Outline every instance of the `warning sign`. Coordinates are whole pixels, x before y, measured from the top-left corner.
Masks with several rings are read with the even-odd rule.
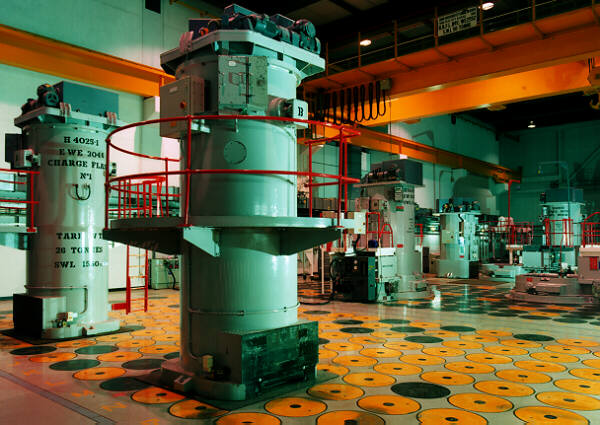
[[[438,25],[437,23],[438,36],[443,36],[465,30],[471,28],[476,27],[478,22],[478,7],[472,7],[438,17]]]

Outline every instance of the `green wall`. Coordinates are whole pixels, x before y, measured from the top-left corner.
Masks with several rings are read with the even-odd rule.
[[[453,124],[450,115],[426,118],[414,124],[395,123],[390,126],[393,135],[413,140],[417,142],[496,164],[499,164],[499,150],[500,142],[496,140],[495,133],[480,126],[459,118]],[[423,162],[423,174],[424,186],[415,190],[416,202],[423,208],[434,208],[436,198],[463,197],[473,198],[480,201],[483,213],[496,214],[497,210],[494,194],[498,186],[490,179],[477,176],[471,176],[464,170],[451,170],[449,167]],[[371,163],[379,162],[395,156],[378,152],[371,155]]]
[[[542,166],[542,173],[538,175],[538,166],[539,162],[558,161],[566,161],[571,175],[571,186],[583,188],[588,213],[600,210],[600,120],[558,126],[530,129],[518,132],[519,142],[507,140],[502,142],[500,153],[501,164],[516,169],[522,167],[523,179],[519,189],[511,190],[511,214],[519,221],[537,221],[540,213],[539,202],[539,194],[552,185],[567,186],[567,175],[565,170],[553,165]],[[507,196],[501,196],[498,201],[503,205],[507,204]]]

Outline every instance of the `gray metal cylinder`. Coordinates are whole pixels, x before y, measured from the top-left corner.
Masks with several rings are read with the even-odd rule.
[[[230,228],[220,233],[220,257],[214,257],[191,244],[185,243],[183,247],[181,361],[186,369],[197,370],[201,368],[201,355],[219,353],[217,335],[230,331],[264,330],[288,325],[297,322],[297,255],[278,256],[280,237],[278,232],[267,230]],[[297,166],[296,129],[293,124],[270,121],[240,120],[206,120],[204,125],[210,131],[195,133],[191,144],[191,169],[264,170],[295,171]],[[275,217],[296,217],[297,181],[295,175],[234,174],[199,174],[190,177],[190,217],[260,216]],[[292,69],[276,60],[268,62],[268,94],[294,97],[299,78]],[[215,76],[206,73],[217,70],[211,66],[197,66],[197,59],[181,66],[177,75],[193,75],[214,80]],[[182,142],[182,163],[186,163],[188,155],[186,144]],[[182,193],[186,193],[187,177],[181,179]],[[202,328],[202,333],[192,332]]]
[[[120,322],[108,319],[108,243],[102,237],[105,200],[104,195],[105,141],[108,131],[99,126],[31,120],[23,125],[24,148],[30,149],[40,157],[39,174],[34,186],[34,199],[40,202],[36,205],[34,223],[38,231],[30,236],[30,245],[27,254],[27,282],[25,295],[15,294],[15,325],[18,331],[37,334],[49,338],[64,338],[117,330]]]

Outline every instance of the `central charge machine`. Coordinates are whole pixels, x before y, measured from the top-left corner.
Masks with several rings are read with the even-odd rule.
[[[297,130],[304,123],[240,117],[270,117],[307,118],[307,103],[296,98],[296,89],[304,77],[323,71],[324,64],[314,26],[306,20],[294,21],[280,15],[267,17],[234,5],[226,8],[221,21],[191,20],[189,30],[181,38],[179,47],[161,55],[162,67],[177,80],[161,88],[161,118],[195,115],[226,115],[225,119],[194,119],[191,125],[192,136],[188,151],[186,120],[161,123],[161,136],[181,139],[182,165],[196,172],[181,177],[181,194],[189,193],[189,200],[182,199],[182,214],[189,213],[189,226],[182,225],[182,218],[149,218],[113,220],[105,236],[139,245],[154,245],[156,250],[169,254],[181,254],[181,331],[180,358],[166,361],[161,368],[160,383],[182,391],[192,391],[212,399],[231,400],[249,400],[286,385],[301,385],[315,381],[318,358],[318,322],[298,321],[297,274],[297,252],[339,238],[346,219],[297,217],[297,178],[294,174],[268,173],[275,170],[293,173],[297,170]],[[240,170],[266,170],[267,174],[243,174]]]
[[[119,330],[120,322],[109,318],[108,287],[108,243],[102,237],[105,201],[104,191],[106,146],[105,139],[108,133],[122,123],[117,122],[118,94],[67,82],[62,82],[53,86],[46,84],[37,89],[37,99],[29,99],[22,107],[22,115],[15,119],[15,125],[23,130],[21,134],[6,135],[6,158],[14,170],[40,173],[34,183],[28,181],[28,189],[36,203],[28,225],[33,231],[27,234],[27,273],[25,293],[13,295],[15,332],[34,338],[53,339],[73,338]]]

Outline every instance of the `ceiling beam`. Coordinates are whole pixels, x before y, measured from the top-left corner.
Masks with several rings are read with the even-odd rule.
[[[491,163],[431,146],[408,139],[360,127],[360,135],[347,139],[351,145],[368,149],[395,154],[403,154],[412,159],[446,166],[455,169],[464,169],[474,174],[492,178],[497,182],[507,182],[511,180],[519,180],[521,176],[519,172],[500,165]],[[333,137],[337,135],[337,131],[326,127],[323,133],[317,136],[326,137]],[[299,139],[297,143],[303,143],[305,139]]]
[[[159,86],[169,82],[174,81],[174,77],[157,68],[65,43],[30,33],[0,24],[0,63],[73,80],[98,86],[147,97],[159,95]]]
[[[307,81],[303,84],[307,91],[334,91],[344,87],[350,87],[380,79],[389,78],[392,82],[391,97],[445,88],[458,84],[530,70],[542,67],[581,60],[600,55],[600,27],[593,18],[592,9],[589,7],[535,21],[548,37],[541,39],[536,37],[530,25],[525,24],[483,35],[485,42],[479,36],[451,43],[440,45],[436,48],[451,60],[442,60],[433,48],[393,58],[388,60],[320,78]],[[493,50],[489,50],[489,45],[493,45]]]
[[[376,119],[363,123],[370,126],[375,126],[400,121],[404,121],[477,109],[497,104],[505,104],[585,90],[590,87],[588,76],[588,64],[582,61],[559,65],[457,85],[433,91],[428,91],[395,98],[388,102],[386,114]]]

